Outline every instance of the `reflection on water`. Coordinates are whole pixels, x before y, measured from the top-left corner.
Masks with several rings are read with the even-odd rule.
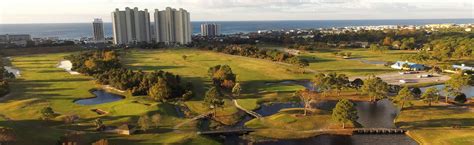
[[[106,92],[102,90],[98,90],[92,92],[96,97],[93,98],[83,99],[78,100],[74,101],[74,103],[82,105],[94,105],[106,103],[117,101],[124,99],[122,96]]]
[[[474,96],[474,86],[466,86],[460,91],[465,94],[466,94],[466,97],[471,98],[473,98]],[[436,86],[424,87],[420,88],[423,93],[426,89],[427,89],[431,87],[433,87],[437,88],[440,92],[441,95],[444,96],[447,94],[443,89],[445,88],[445,85],[434,85]]]
[[[263,104],[259,109],[255,110],[255,112],[265,117],[267,116],[271,116],[272,115],[279,112],[281,109],[292,108],[302,108],[303,106],[303,104],[299,102],[287,102],[285,103],[277,103]]]
[[[263,142],[255,143],[258,145],[417,145],[417,143],[410,138],[405,135],[401,134],[387,135],[356,135],[349,136],[335,135],[322,135],[315,137],[303,139],[282,140]]]
[[[406,135],[400,134],[381,134],[383,135],[366,134],[362,135],[356,134],[351,136],[335,135],[324,135],[303,139],[276,140],[260,142],[254,144],[287,145],[416,145],[417,143]],[[355,102],[359,117],[358,121],[363,127],[372,128],[392,128],[396,127],[393,122],[394,118],[399,114],[399,109],[393,105],[389,99],[383,99],[376,103],[366,102]],[[286,108],[302,107],[301,103],[293,102],[295,103],[278,103],[263,105],[256,112],[260,113],[266,116],[276,113],[281,109]],[[338,101],[323,101],[312,105],[314,107],[325,110],[332,110]],[[226,143],[242,143],[242,140],[234,140],[226,138]]]

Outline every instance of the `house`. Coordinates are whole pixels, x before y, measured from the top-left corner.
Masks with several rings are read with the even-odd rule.
[[[452,66],[455,70],[468,71],[474,71],[474,67],[466,66],[464,65],[466,64],[463,64],[459,65],[452,65]]]
[[[128,135],[129,135],[133,134],[136,130],[135,126],[127,124],[124,124],[120,126],[116,129],[115,130],[117,134]]]
[[[397,61],[395,64],[391,65],[391,68],[403,70],[403,69],[407,69],[403,67],[405,66],[403,65],[408,65],[409,70],[418,71],[425,70],[426,67],[425,66],[421,64],[413,63],[407,61],[403,62],[405,61]]]

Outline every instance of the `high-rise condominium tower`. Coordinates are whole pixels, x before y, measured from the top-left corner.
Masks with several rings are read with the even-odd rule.
[[[147,9],[143,10],[138,10],[138,8],[131,9],[127,7],[124,11],[120,11],[117,8],[112,14],[113,33],[114,39],[114,44],[129,44],[139,42],[144,42],[151,43],[150,22],[150,16]]]
[[[97,43],[103,43],[105,42],[104,31],[103,23],[102,19],[97,18],[95,19],[94,19],[93,23],[93,27],[94,41]]]
[[[163,42],[166,44],[174,43],[183,44],[187,44],[191,42],[192,29],[190,21],[190,15],[187,11],[182,8],[178,10],[167,7],[164,11],[160,11],[156,8],[154,13],[155,25],[155,36],[156,42]]]
[[[209,24],[205,23],[207,24],[201,24],[201,35],[204,36],[212,37],[220,35],[220,25],[218,24]]]

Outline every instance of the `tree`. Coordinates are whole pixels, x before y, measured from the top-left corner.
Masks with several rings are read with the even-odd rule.
[[[47,120],[53,118],[54,116],[54,112],[52,108],[50,107],[45,107],[43,108],[42,108],[40,112],[42,116],[42,118]]]
[[[150,129],[150,127],[152,123],[150,117],[147,115],[142,115],[139,119],[137,123],[140,126],[141,130],[145,131],[149,129]]]
[[[161,115],[157,113],[153,115],[152,114],[151,121],[155,127],[158,127],[161,120]]]
[[[241,89],[242,91],[240,83],[236,83],[232,89],[232,94],[235,96],[239,97],[240,95]]]
[[[308,115],[307,114],[307,109],[311,107],[311,102],[316,99],[317,99],[317,93],[313,91],[311,91],[307,89],[303,90],[300,90],[296,92],[296,95],[299,96],[300,100],[303,102],[304,106],[304,116]]]
[[[347,87],[350,82],[348,77],[344,74],[337,74],[335,78],[335,82],[332,85],[334,89],[336,89],[338,96],[340,96],[340,92]]]
[[[373,76],[369,76],[366,80],[365,78],[364,83],[361,89],[363,93],[368,95],[371,99],[370,100],[374,102],[378,100],[379,99],[385,98],[387,96],[389,89],[388,84],[378,77],[376,77],[372,75]]]
[[[467,100],[466,95],[464,93],[460,93],[460,94],[456,96],[454,100],[459,103],[465,103]]]
[[[468,85],[470,77],[462,74],[456,74],[452,75],[450,80],[446,81],[444,90],[449,93],[445,97],[446,104],[448,101],[448,95],[451,96],[458,96],[460,93],[463,87]]]
[[[362,87],[364,83],[362,79],[358,78],[354,79],[351,83],[351,86],[357,90],[358,90]]]
[[[216,108],[218,107],[222,107],[224,104],[223,96],[221,92],[215,87],[211,87],[206,93],[205,96],[204,101],[208,106],[209,104],[210,108],[214,109],[214,115],[216,112]]]
[[[342,127],[345,128],[345,123],[353,122],[357,120],[358,118],[357,111],[353,103],[346,99],[342,99],[337,103],[335,107],[332,111],[332,119],[337,122],[342,123]]]
[[[409,101],[413,99],[414,99],[414,97],[412,93],[408,87],[406,86],[404,87],[399,91],[397,96],[394,97],[393,102],[399,105],[402,111],[404,109],[405,105],[405,104],[410,103]]]
[[[391,40],[393,39],[389,37],[385,37],[383,41],[383,45],[386,46],[390,46],[391,45],[393,40]]]
[[[164,79],[160,78],[158,78],[158,82],[156,83],[149,89],[148,94],[153,100],[158,101],[165,101],[169,98],[170,98],[172,92],[171,88],[167,85],[167,83]]]
[[[298,61],[298,65],[302,71],[302,73],[305,73],[305,69],[304,68],[309,66],[309,61],[306,59],[301,59]]]
[[[105,127],[105,126],[100,118],[98,118],[94,120],[94,123],[96,127],[96,130],[99,131],[103,130]]]
[[[432,87],[428,88],[422,95],[421,98],[422,98],[424,102],[427,102],[431,107],[432,102],[437,102],[439,99],[439,91],[438,89],[434,87]]]
[[[315,75],[312,80],[313,86],[316,90],[321,91],[324,93],[325,91],[330,89],[330,87],[327,82],[328,81],[326,76],[327,75],[323,73],[319,73]]]
[[[420,97],[422,93],[421,89],[417,87],[414,87],[410,90],[414,97]]]

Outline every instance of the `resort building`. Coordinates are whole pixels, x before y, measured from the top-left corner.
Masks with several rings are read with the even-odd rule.
[[[155,42],[161,42],[167,44],[188,44],[191,42],[192,28],[190,20],[190,13],[185,10],[181,8],[178,10],[168,7],[162,11],[155,9],[154,15],[155,25],[154,23],[155,37]]]
[[[26,47],[28,41],[31,41],[31,36],[28,34],[7,34],[3,35],[0,35],[0,44],[4,45],[8,44],[12,44],[17,46]]]
[[[145,42],[150,43],[151,41],[150,20],[150,16],[147,9],[141,10],[137,8],[131,9],[126,6],[125,11],[121,11],[117,8],[112,14],[113,34],[114,40],[114,44],[132,44],[140,42]]]
[[[426,67],[425,66],[421,64],[413,63],[406,61],[397,61],[395,64],[391,65],[391,68],[403,70],[409,70],[418,71],[425,70]]]
[[[104,43],[105,41],[104,30],[103,23],[102,19],[96,18],[95,20],[94,18],[93,25],[93,39],[95,43]]]
[[[221,26],[218,24],[209,24],[205,23],[207,24],[201,24],[201,35],[204,36],[212,37],[219,36],[221,31]]]

